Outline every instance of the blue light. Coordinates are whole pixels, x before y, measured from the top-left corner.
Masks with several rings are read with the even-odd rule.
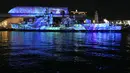
[[[47,19],[45,19],[41,17],[42,18],[38,18],[33,24],[24,24],[22,25],[12,24],[12,28],[17,29],[26,29],[24,30],[29,29],[31,30],[32,29],[48,30],[48,29],[52,30],[56,28],[54,27],[47,27],[52,25],[51,24],[49,25],[47,24],[52,23],[53,19],[54,18],[50,18],[50,22],[49,23],[46,21],[45,20]],[[68,29],[73,30],[120,30],[123,28],[120,26],[110,26],[103,24],[98,24],[100,25],[96,24],[74,24],[73,26],[68,28]],[[62,27],[57,27],[59,28],[55,30],[61,30],[59,29],[64,27]]]
[[[67,7],[56,7],[58,8],[54,7],[15,7],[13,8],[7,12],[13,16],[26,16],[24,17],[28,16],[32,17],[37,16],[41,16],[46,15],[46,12],[48,14],[52,12],[52,14],[55,16],[53,17],[58,17],[56,16],[61,17],[62,16],[60,12],[63,11],[64,11],[66,16],[67,14],[68,16],[69,12]]]
[[[107,33],[103,32],[105,33],[97,32],[93,32],[95,33],[88,33],[86,34],[86,38],[85,42],[86,40],[86,45],[93,47],[91,48],[96,48],[101,49],[108,50],[112,49],[110,50],[118,50],[117,47],[118,46],[120,46],[120,43],[118,42],[120,42],[122,37],[121,34],[122,33]],[[91,36],[92,39],[90,39]],[[107,47],[110,46],[112,47]]]

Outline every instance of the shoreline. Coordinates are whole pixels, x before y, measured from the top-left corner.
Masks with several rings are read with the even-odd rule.
[[[29,29],[30,30],[26,29],[0,29],[0,31],[18,31],[27,32],[25,31],[29,32],[33,32],[31,31],[36,32],[130,32],[130,30],[43,30]]]

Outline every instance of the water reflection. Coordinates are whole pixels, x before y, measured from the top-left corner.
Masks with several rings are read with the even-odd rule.
[[[5,31],[1,31],[0,34],[0,40],[1,44],[0,47],[2,47],[0,54],[1,54],[0,59],[1,68],[7,68],[13,71],[13,70],[18,72],[19,70],[23,72],[34,72],[38,73],[43,72],[49,72],[53,73],[58,71],[59,73],[63,73],[63,71],[68,72],[71,70],[73,72],[79,72],[79,73],[90,70],[93,71],[107,71],[112,70],[117,71],[121,70],[124,71],[127,67],[128,69],[128,64],[126,64],[129,60],[129,52],[123,51],[122,53],[122,49],[119,47],[122,47],[122,38],[124,38],[124,34],[123,36],[122,33],[118,33],[112,32],[114,33],[106,32],[94,32],[92,33],[88,32],[84,33],[78,32],[72,33],[74,32],[18,32],[14,31],[10,32]],[[6,45],[4,46],[4,48],[2,44]],[[129,39],[127,42],[128,43]],[[68,68],[65,67],[67,66]],[[85,69],[87,68],[88,70]]]

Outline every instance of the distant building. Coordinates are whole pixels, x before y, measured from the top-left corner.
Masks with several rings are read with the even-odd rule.
[[[75,10],[77,11],[71,11],[72,15],[73,14],[85,15],[88,13],[84,11],[79,11]]]
[[[87,12],[83,11],[79,11],[78,10],[74,11],[70,11],[70,14],[74,15],[76,19],[77,18],[86,18]]]
[[[95,22],[95,23],[99,23],[98,12],[96,10],[94,18]]]
[[[33,18],[31,19],[35,20],[35,18],[39,17],[43,17],[46,22],[50,24],[54,24],[52,23],[57,22],[58,23],[63,16],[66,17],[69,15],[68,7],[47,7],[33,6],[17,6],[19,7],[15,7],[9,10],[8,12],[11,16],[15,17],[18,16],[26,18],[26,21],[29,21],[27,20]]]
[[[130,25],[130,20],[109,20],[109,22],[113,24],[124,25]]]
[[[80,22],[80,23],[84,22],[85,19],[86,21],[87,13],[88,12],[82,11],[74,10],[76,11],[70,11],[70,14],[74,16],[72,17],[76,17],[74,18]]]
[[[62,16],[61,12],[64,11],[64,16],[67,16],[69,14],[68,7],[46,7],[34,6],[30,7],[32,6],[17,6],[19,7],[15,7],[9,10],[8,13],[12,15],[13,16],[18,16],[29,17],[42,16],[52,13],[53,15],[53,17],[62,17]]]

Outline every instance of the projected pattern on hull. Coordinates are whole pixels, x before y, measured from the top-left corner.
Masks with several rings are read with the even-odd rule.
[[[104,23],[104,24],[75,24],[72,26],[71,27],[65,27],[64,25],[61,25],[60,27],[48,27],[48,26],[46,26],[46,24],[43,24],[43,25],[36,28],[35,27],[30,26],[31,24],[23,24],[23,25],[21,24],[22,25],[12,24],[12,28],[14,28],[14,29],[25,29],[25,30],[28,29],[28,30],[31,30],[34,29],[37,30],[38,29],[38,30],[121,30],[122,28],[121,26],[110,26]],[[40,25],[40,23],[34,25]],[[33,25],[33,24],[32,25]],[[100,26],[101,25],[101,26]]]

